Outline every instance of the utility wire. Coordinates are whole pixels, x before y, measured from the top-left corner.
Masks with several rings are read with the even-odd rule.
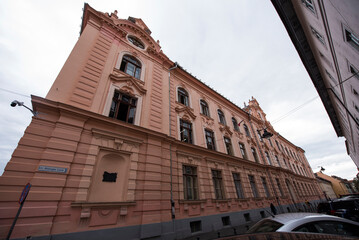
[[[15,92],[2,88],[0,88],[0,90],[6,92],[14,94],[25,97],[30,98],[32,98],[28,95],[27,95]]]
[[[317,99],[320,96],[317,96],[311,99],[299,106],[293,109],[287,113],[278,118],[273,121],[272,120],[272,124],[276,123],[282,120],[295,112],[304,107],[304,106]]]

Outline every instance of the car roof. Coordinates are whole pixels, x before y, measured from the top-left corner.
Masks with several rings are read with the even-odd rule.
[[[277,231],[280,232],[287,232],[291,231],[297,227],[310,222],[319,221],[338,221],[353,224],[359,227],[359,223],[346,219],[335,216],[317,213],[309,213],[304,212],[300,213],[289,213],[276,215],[275,217],[270,217],[266,219],[270,219],[279,222],[283,224]]]

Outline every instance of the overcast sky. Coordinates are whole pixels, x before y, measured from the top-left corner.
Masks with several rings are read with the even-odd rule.
[[[88,4],[97,10],[110,13],[117,9],[119,18],[137,17],[142,19],[150,29],[155,40],[159,40],[163,51],[172,61],[176,61],[189,72],[241,107],[253,96],[259,103],[277,132],[296,145],[304,149],[308,160],[314,172],[318,171],[320,165],[325,168],[325,174],[338,176],[343,178],[352,179],[357,173],[356,166],[346,153],[344,138],[338,138],[319,97],[287,33],[274,8],[269,0],[223,0],[219,1],[193,0],[170,1],[166,0],[95,1],[87,0]],[[78,39],[84,2],[75,0],[48,1],[32,0],[0,0],[0,109],[1,113],[0,124],[0,174],[6,165],[31,119],[31,112],[22,107],[10,107],[11,100],[16,99],[31,107],[30,94],[45,97],[60,70]],[[278,121],[283,116],[302,105],[299,110]]]

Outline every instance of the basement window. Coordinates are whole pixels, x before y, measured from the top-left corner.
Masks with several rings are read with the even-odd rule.
[[[231,224],[230,219],[230,217],[229,216],[225,216],[221,218],[223,219],[222,220],[223,226],[229,226]]]
[[[201,221],[194,221],[190,222],[190,225],[191,233],[198,232],[200,232],[202,230]]]
[[[134,124],[135,118],[137,99],[131,96],[118,91],[115,91],[112,101],[110,110],[109,117],[118,119],[119,120],[129,123]]]

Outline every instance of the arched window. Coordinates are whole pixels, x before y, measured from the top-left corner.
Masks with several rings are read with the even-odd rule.
[[[248,128],[246,124],[243,125],[245,132],[246,136],[250,137],[251,136]]]
[[[189,98],[188,94],[186,90],[182,88],[178,88],[177,93],[178,91],[178,102],[186,106],[189,106]]]
[[[232,116],[232,121],[234,130],[239,131],[238,123],[236,119],[233,117]]]
[[[226,125],[225,117],[223,113],[219,108],[217,111],[218,112],[219,122],[223,124],[224,125]]]
[[[120,70],[138,79],[140,79],[141,75],[141,68],[142,66],[140,62],[135,58],[129,55],[124,55],[121,63]]]
[[[134,45],[142,49],[146,48],[145,47],[143,43],[136,37],[132,36],[128,36],[128,40]]]
[[[210,116],[209,112],[209,108],[207,102],[203,100],[200,100],[201,112],[202,114],[209,117]]]

